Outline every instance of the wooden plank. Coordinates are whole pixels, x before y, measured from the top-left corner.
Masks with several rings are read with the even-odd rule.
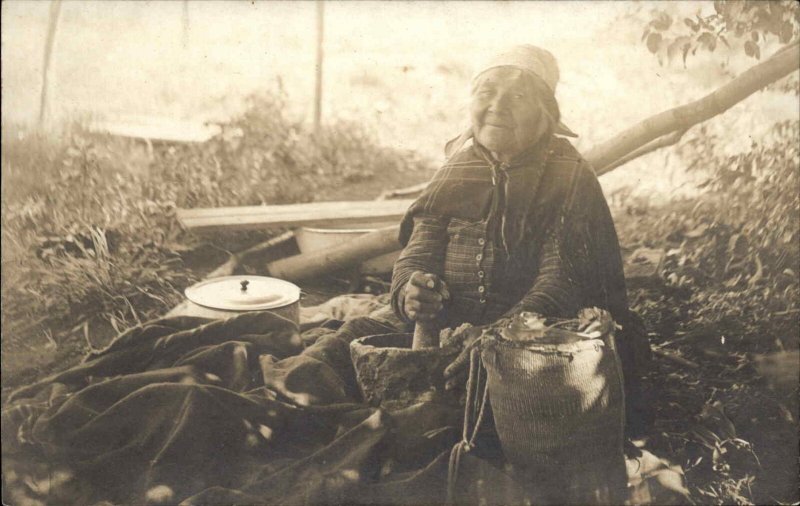
[[[218,125],[208,125],[198,122],[179,120],[157,117],[135,117],[131,116],[112,120],[103,120],[95,121],[89,124],[89,130],[99,133],[104,133],[121,137],[147,140],[153,142],[182,143],[203,143],[221,131]]]
[[[409,199],[403,200],[334,202],[319,202],[299,204],[263,206],[249,206],[214,208],[178,209],[177,214],[178,220],[185,228],[199,232],[210,232],[224,230],[249,230],[288,227],[314,226],[321,227],[363,226],[372,222],[385,224],[389,220],[399,221],[413,201]]]

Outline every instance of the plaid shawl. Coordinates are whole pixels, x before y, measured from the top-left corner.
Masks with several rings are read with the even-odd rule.
[[[607,308],[617,320],[627,319],[627,300],[619,245],[609,210],[594,172],[569,142],[553,136],[545,149],[538,147],[525,153],[509,164],[498,163],[477,143],[458,152],[437,172],[423,194],[412,204],[401,223],[400,242],[406,245],[413,229],[413,217],[419,214],[438,215],[474,221],[487,220],[495,237],[506,246],[510,269],[535,265],[547,234],[555,234],[560,254],[570,268],[570,275],[583,289],[584,305]]]

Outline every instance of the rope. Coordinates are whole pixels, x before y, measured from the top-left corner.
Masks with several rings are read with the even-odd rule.
[[[478,432],[483,420],[488,397],[488,381],[484,380],[482,397],[479,407],[476,401],[478,392],[481,386],[480,378],[481,374],[480,353],[479,347],[473,347],[470,353],[470,365],[467,381],[462,434],[462,439],[454,445],[451,451],[448,467],[448,483],[446,504],[450,505],[454,504],[455,492],[462,456],[473,448]],[[470,434],[470,413],[475,420],[475,424]]]
[[[474,391],[479,393],[481,390],[481,380],[482,376],[480,367],[478,367],[478,372],[476,376],[476,381]],[[473,419],[477,419],[479,412],[479,407],[477,403],[473,403],[472,416]]]

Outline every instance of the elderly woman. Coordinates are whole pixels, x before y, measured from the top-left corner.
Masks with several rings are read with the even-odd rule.
[[[559,108],[554,96],[559,74],[554,56],[540,48],[523,44],[495,57],[473,79],[470,112],[472,127],[447,145],[448,159],[402,221],[400,241],[406,246],[394,268],[392,287],[392,309],[404,322],[436,322],[442,328],[467,323],[483,325],[525,310],[552,317],[573,317],[581,307],[606,308],[623,328],[618,337],[628,396],[628,426],[643,421],[636,382],[650,350],[640,323],[628,309],[620,252],[614,225],[594,171],[563,136],[576,136],[560,122]]]
[[[432,400],[389,413],[361,405],[348,343],[356,337],[394,332],[421,323],[490,325],[500,318],[526,309],[548,316],[573,316],[579,308],[595,306],[607,309],[623,328],[618,338],[628,391],[626,406],[636,406],[636,379],[648,347],[637,321],[628,311],[618,243],[611,218],[594,173],[562,136],[574,135],[561,124],[554,94],[559,74],[551,53],[532,46],[519,46],[489,62],[474,79],[471,111],[472,127],[449,145],[450,157],[420,198],[410,208],[400,228],[405,248],[393,272],[392,305],[371,316],[329,323],[300,335],[294,322],[269,312],[246,312],[233,318],[211,322],[196,318],[164,318],[131,329],[75,367],[11,394],[3,414],[3,453],[18,461],[15,493],[38,495],[26,502],[164,504],[393,503],[439,504],[443,497],[443,475],[450,476],[447,455],[462,414],[452,406]],[[496,492],[506,475],[472,460],[477,477],[462,497],[482,498],[471,491]],[[495,446],[477,444],[475,453],[490,452]],[[571,481],[585,482],[585,472]],[[491,503],[515,502],[497,497]],[[628,422],[642,420],[635,412]],[[456,450],[454,470],[461,461]]]

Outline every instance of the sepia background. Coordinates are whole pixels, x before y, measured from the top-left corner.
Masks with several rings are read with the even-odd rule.
[[[160,315],[183,300],[183,290],[224,262],[228,255],[271,237],[272,232],[191,234],[177,223],[175,209],[376,198],[383,192],[427,181],[443,160],[443,144],[466,128],[470,78],[482,59],[512,44],[529,43],[549,49],[562,70],[557,95],[564,122],[581,136],[573,142],[582,153],[647,117],[705,96],[798,39],[799,10],[795,2],[727,2],[661,2],[325,2],[321,128],[313,126],[317,2],[62,1],[50,66],[45,121],[39,122],[45,44],[52,1],[6,1],[2,3],[2,394],[77,363],[86,352],[102,348],[119,332]],[[647,386],[653,393],[657,420],[650,444],[685,470],[693,498],[700,503],[797,503],[797,404],[800,292],[800,103],[797,70],[691,130],[676,144],[638,158],[600,177],[626,255],[643,248],[660,250],[664,260],[650,284],[629,286],[631,305],[646,320],[657,355]],[[703,44],[694,23],[736,10],[744,26],[757,25],[752,12],[778,13],[777,25],[734,34],[735,23]],[[142,135],[117,135],[119,128],[206,140],[202,142],[142,141]],[[685,55],[657,41],[688,35],[697,49]],[[348,291],[338,280],[326,280],[332,290]]]

